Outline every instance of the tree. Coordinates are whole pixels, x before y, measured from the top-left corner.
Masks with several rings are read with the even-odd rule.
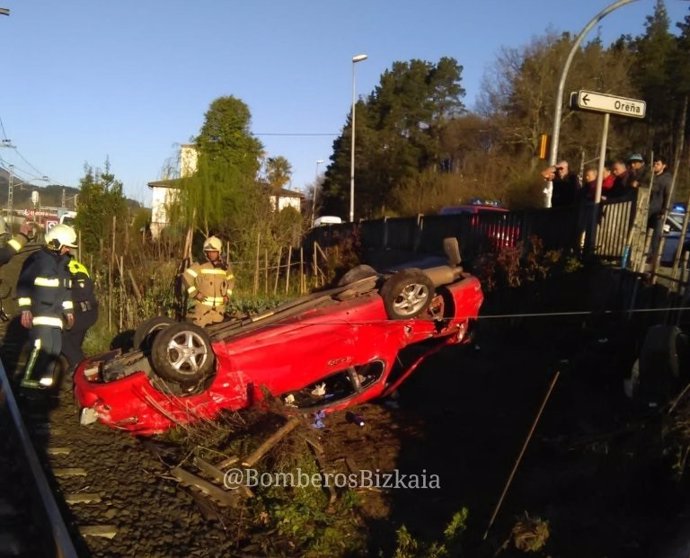
[[[177,211],[185,224],[206,234],[211,232],[230,229],[257,197],[256,180],[263,149],[262,145],[249,131],[251,116],[248,107],[240,99],[230,96],[214,99],[205,115],[205,121],[195,142],[199,152],[196,174],[180,179],[180,199]]]
[[[640,138],[640,143],[659,152],[669,153],[674,139],[672,134],[674,115],[678,107],[676,89],[673,83],[671,69],[676,58],[677,41],[669,31],[670,23],[663,0],[657,0],[654,13],[646,18],[645,34],[635,39],[631,45],[635,61],[630,77],[640,96],[647,104],[646,115],[644,124],[647,137]]]
[[[366,100],[360,100],[356,105],[357,122],[356,139],[356,215],[362,217],[379,215],[395,204],[395,197],[391,195],[395,187],[429,170],[438,169],[443,157],[440,140],[443,129],[455,117],[466,110],[460,98],[466,93],[460,84],[462,68],[454,59],[445,57],[435,64],[420,60],[396,62],[381,76],[379,84]],[[349,204],[349,178],[351,139],[351,115],[348,116],[341,135],[335,140],[332,161],[325,174],[323,189],[323,206],[327,213],[344,215]]]
[[[286,186],[290,182],[292,174],[292,167],[288,160],[282,156],[278,156],[276,157],[270,157],[266,160],[265,169],[265,179],[272,192],[277,193]]]
[[[116,234],[120,238],[124,237],[124,231],[128,225],[127,220],[128,213],[126,200],[123,194],[122,184],[111,171],[109,160],[105,159],[104,170],[96,169],[87,164],[84,166],[85,173],[80,182],[80,186],[78,212],[75,221],[75,227],[80,232],[82,245],[87,252],[93,254],[98,254],[112,244],[112,232],[113,218],[116,223]]]

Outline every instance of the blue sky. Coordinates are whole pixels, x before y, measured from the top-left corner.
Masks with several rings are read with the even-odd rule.
[[[264,144],[268,156],[285,156],[293,166],[292,190],[303,190],[314,181],[317,159],[326,161],[318,169],[322,173],[350,108],[352,89],[352,55],[366,53],[369,59],[356,65],[357,94],[367,95],[394,61],[416,58],[435,62],[442,56],[454,57],[464,67],[462,83],[467,91],[465,104],[472,109],[485,72],[502,47],[520,47],[548,31],[580,31],[588,21],[614,0],[356,0],[242,0],[119,0],[0,0],[0,6],[12,10],[9,17],[0,16],[3,85],[0,89],[1,136],[17,147],[0,149],[1,165],[14,164],[18,174],[28,180],[46,175],[55,183],[77,186],[86,163],[100,168],[107,157],[128,196],[150,206],[149,182],[160,178],[165,161],[175,156],[178,146],[197,134],[210,103],[219,96],[233,95],[245,101],[252,113],[252,130]],[[607,43],[624,33],[640,34],[655,0],[639,0],[608,15],[596,30]],[[690,14],[688,1],[668,0],[666,4],[673,23]]]

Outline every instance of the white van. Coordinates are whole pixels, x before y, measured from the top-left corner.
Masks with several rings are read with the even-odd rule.
[[[317,227],[325,225],[340,224],[343,222],[341,218],[336,216],[322,216],[315,219],[314,223],[314,227]]]
[[[73,225],[74,221],[76,217],[77,213],[76,211],[70,211],[68,210],[63,213],[59,218],[59,223],[62,224]]]

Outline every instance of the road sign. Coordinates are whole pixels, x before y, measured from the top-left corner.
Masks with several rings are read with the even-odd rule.
[[[644,118],[646,111],[646,101],[627,98],[584,90],[571,93],[571,107],[580,110],[608,113],[637,118]]]

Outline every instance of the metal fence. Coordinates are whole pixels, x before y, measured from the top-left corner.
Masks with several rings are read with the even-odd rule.
[[[512,211],[480,211],[474,214],[436,215],[421,215],[405,218],[387,218],[317,227],[309,232],[303,243],[305,251],[310,251],[315,241],[322,247],[332,246],[349,237],[356,237],[365,255],[393,252],[409,255],[414,254],[442,255],[443,238],[454,237],[458,239],[464,262],[470,263],[479,255],[511,248],[527,250],[529,239],[538,238],[545,250],[560,250],[577,255],[588,253],[605,260],[620,260],[630,229],[634,201],[604,201],[598,207],[591,203],[559,208]]]

